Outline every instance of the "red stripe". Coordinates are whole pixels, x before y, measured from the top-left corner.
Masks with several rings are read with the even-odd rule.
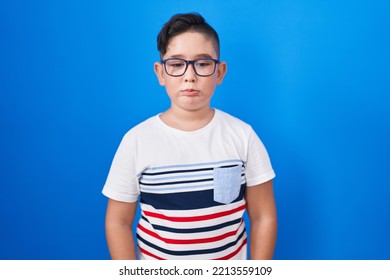
[[[238,249],[237,249],[233,252],[223,257],[215,259],[213,260],[228,260],[235,256],[243,247],[243,246],[247,244],[247,240],[245,237],[245,239]]]
[[[243,205],[231,210],[221,212],[212,214],[198,216],[188,217],[174,217],[168,216],[161,214],[148,211],[143,211],[146,216],[150,217],[157,218],[174,222],[194,222],[207,220],[214,219],[229,215],[245,209],[246,205],[244,203]]]
[[[197,244],[214,242],[222,240],[228,237],[235,236],[240,228],[239,226],[236,230],[235,230],[221,235],[207,238],[191,239],[174,239],[164,238],[157,234],[157,233],[147,229],[141,225],[138,225],[138,228],[144,232],[149,235],[165,242],[165,243],[172,244]],[[240,225],[241,226],[243,222],[243,220]]]
[[[166,260],[162,258],[157,256],[158,255],[155,255],[147,251],[142,248],[140,248],[140,251],[144,254],[152,257],[159,260]]]

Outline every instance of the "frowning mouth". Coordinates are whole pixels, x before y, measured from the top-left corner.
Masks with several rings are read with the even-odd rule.
[[[182,90],[181,93],[185,96],[197,96],[199,95],[199,91],[198,90],[190,89],[184,89],[186,90]]]

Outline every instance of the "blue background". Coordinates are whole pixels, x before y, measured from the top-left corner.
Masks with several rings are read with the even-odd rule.
[[[279,219],[279,228],[275,259],[390,259],[390,171],[390,1],[279,1],[99,1],[72,0],[64,1],[12,1],[0,0],[0,259],[109,259],[104,232],[105,198],[101,193],[114,153],[124,133],[139,122],[166,109],[170,105],[164,89],[159,86],[153,72],[153,64],[159,57],[156,47],[156,36],[162,25],[175,13],[196,11],[201,13],[219,33],[222,46],[221,56],[228,64],[228,72],[223,84],[217,89],[212,105],[228,112],[251,124],[265,143],[276,171],[275,188]]]

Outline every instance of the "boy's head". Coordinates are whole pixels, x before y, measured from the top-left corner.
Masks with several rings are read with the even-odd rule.
[[[197,32],[202,34],[212,40],[213,45],[219,60],[220,52],[220,45],[219,38],[217,33],[205,20],[202,16],[196,13],[189,13],[185,14],[177,14],[171,17],[171,18],[163,27],[159,33],[157,39],[157,47],[160,53],[161,59],[167,51],[168,46],[171,40],[176,36],[186,32]]]
[[[172,17],[164,26],[158,36],[158,48],[160,52],[160,61],[154,63],[154,70],[161,86],[164,86],[171,101],[171,108],[179,109],[187,111],[199,112],[203,109],[208,112],[210,105],[210,101],[216,86],[221,84],[226,72],[226,63],[219,60],[219,41],[218,36],[214,29],[206,23],[203,17],[198,14],[179,14]]]

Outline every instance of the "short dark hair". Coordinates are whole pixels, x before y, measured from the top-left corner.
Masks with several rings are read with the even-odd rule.
[[[159,33],[157,37],[157,47],[160,54],[161,58],[165,55],[168,46],[173,37],[189,31],[198,32],[203,34],[211,39],[216,50],[217,55],[219,60],[220,52],[220,46],[219,37],[217,33],[205,20],[200,14],[196,13],[187,13],[185,14],[179,14],[173,15],[167,23],[163,27]]]

